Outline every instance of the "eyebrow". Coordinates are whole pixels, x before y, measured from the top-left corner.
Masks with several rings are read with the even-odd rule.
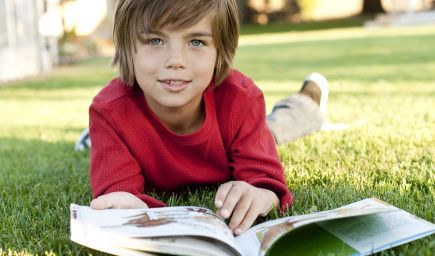
[[[189,33],[188,36],[191,37],[212,37],[212,34],[207,32],[191,32],[193,33]]]
[[[195,32],[189,33],[185,36],[187,37],[212,37],[212,34],[208,32],[202,31],[197,31],[199,32]],[[151,30],[147,32],[143,32],[143,34],[155,34],[161,36],[165,36],[165,34],[163,32],[155,30]]]

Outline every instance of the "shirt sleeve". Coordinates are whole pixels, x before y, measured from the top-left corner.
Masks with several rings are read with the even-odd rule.
[[[143,194],[145,183],[144,177],[142,174],[141,169],[137,161],[130,153],[128,148],[113,126],[111,120],[110,115],[92,105],[89,110],[90,122],[90,138],[92,143],[90,161],[90,180],[93,197],[95,198],[101,195],[119,191],[129,192],[142,200],[150,207],[164,207],[164,203],[148,195]]]
[[[236,180],[244,181],[256,187],[268,189],[276,193],[280,201],[280,208],[281,212],[287,211],[293,201],[293,197],[286,184],[284,174],[284,170],[280,162],[275,143],[271,134],[266,125],[265,106],[264,97],[261,91],[257,88],[258,92],[253,97],[245,97],[245,102],[239,102],[241,107],[234,114],[234,128],[235,134],[230,149],[230,164],[233,171],[233,175]]]

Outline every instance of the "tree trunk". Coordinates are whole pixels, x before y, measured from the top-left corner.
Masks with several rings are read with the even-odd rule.
[[[363,3],[362,14],[370,14],[385,13],[385,10],[382,5],[382,1],[380,0],[364,0]]]

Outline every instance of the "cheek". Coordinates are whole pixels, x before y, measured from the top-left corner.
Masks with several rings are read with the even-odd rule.
[[[143,77],[149,75],[150,75],[156,72],[157,63],[154,63],[152,58],[136,56],[135,60],[134,61],[134,70],[136,77]]]
[[[196,75],[197,74],[202,79],[206,82],[208,83],[211,79],[213,75],[214,71],[214,63],[202,63],[202,64],[199,62],[195,64]]]
[[[214,72],[214,70],[216,66],[216,54],[209,54],[206,56],[204,56],[198,60],[194,62],[195,68],[198,72],[199,73],[203,74],[202,75],[207,77],[207,79],[211,78]]]
[[[159,60],[161,60],[162,56],[160,56],[158,52],[149,50],[142,46],[138,50],[134,57],[134,62],[135,68],[141,69],[143,72],[143,70],[147,70],[155,68],[158,63]]]

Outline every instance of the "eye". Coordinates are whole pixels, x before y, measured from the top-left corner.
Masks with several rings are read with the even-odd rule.
[[[147,40],[146,39],[147,44],[152,45],[163,45],[163,41],[159,38],[152,38]]]
[[[200,40],[194,39],[190,41],[190,45],[194,46],[195,47],[200,47],[206,45]]]

